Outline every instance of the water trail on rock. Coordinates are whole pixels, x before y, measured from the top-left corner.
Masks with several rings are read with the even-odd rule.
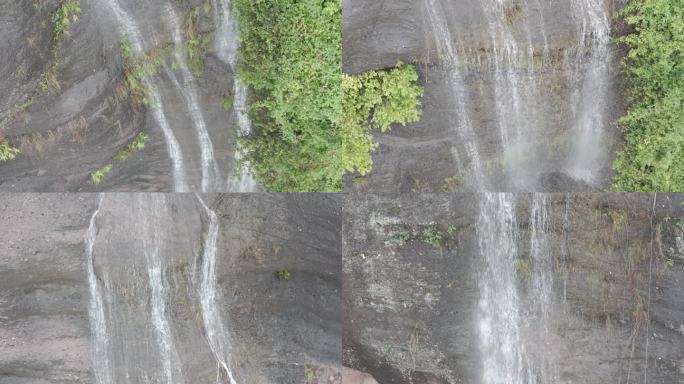
[[[217,161],[214,156],[213,144],[207,130],[206,124],[198,99],[198,93],[194,78],[187,65],[184,53],[185,52],[183,40],[179,22],[174,11],[170,6],[166,10],[171,26],[174,44],[174,59],[178,64],[182,79],[182,83],[177,79],[176,74],[165,65],[164,69],[174,85],[180,92],[184,100],[196,130],[200,147],[202,179],[201,184],[201,190],[207,193],[212,186],[216,187],[220,182],[220,173]]]
[[[215,49],[219,58],[230,66],[235,74],[237,71],[237,63],[238,35],[237,26],[234,19],[230,0],[213,0],[213,5],[217,29],[215,39]]]
[[[167,144],[167,150],[172,162],[174,181],[174,188],[176,192],[184,192],[188,191],[184,166],[183,156],[178,142],[169,124],[164,111],[164,106],[158,89],[155,83],[151,79],[144,78],[143,83],[149,91],[151,110],[154,119],[161,129]],[[145,53],[140,32],[137,26],[133,20],[128,14],[119,4],[117,0],[100,0],[98,2],[111,11],[114,15],[125,37],[131,44],[135,54],[139,56]]]
[[[151,315],[158,349],[162,360],[163,372],[167,384],[183,383],[180,361],[176,351],[167,314],[167,303],[168,299],[167,284],[164,274],[164,264],[160,254],[163,239],[157,234],[166,225],[161,221],[168,216],[161,213],[167,210],[166,201],[166,196],[162,194],[140,194],[136,196],[138,210],[143,213],[144,228],[143,241],[143,251],[148,268],[147,269],[151,293]]]
[[[458,141],[463,143],[470,166],[468,171],[473,190],[484,190],[485,186],[477,140],[466,106],[467,95],[464,78],[459,68],[459,58],[453,46],[451,35],[445,15],[439,0],[424,0],[429,19],[429,23],[436,41],[438,51],[444,58],[444,65],[455,105],[458,121],[457,125]],[[461,172],[464,159],[460,158],[456,150],[451,148]]]
[[[227,384],[237,384],[230,369],[230,362],[231,345],[229,333],[224,327],[220,312],[217,310],[220,296],[217,286],[216,255],[219,232],[219,223],[217,215],[208,207],[200,196],[195,195],[204,209],[209,219],[209,226],[204,246],[201,262],[200,291],[202,317],[209,345],[220,367],[229,380]]]
[[[506,9],[507,3],[502,0],[483,0],[482,4],[489,27],[488,29],[492,45],[489,59],[493,65],[494,86],[501,143],[504,152],[510,151],[511,141],[517,142],[520,137],[524,115],[521,106],[522,102],[520,94],[521,87],[517,79],[515,71],[521,61],[523,53],[519,49],[516,40],[507,24]]]
[[[237,76],[237,66],[238,32],[236,20],[232,11],[230,0],[213,0],[217,29],[217,33],[215,37],[215,48],[219,58],[230,66],[234,76],[233,87],[233,110],[238,123],[238,137],[250,135],[252,128],[248,115],[247,96],[247,89]],[[257,184],[251,174],[248,162],[241,169],[239,176],[230,177],[228,181],[228,190],[234,192],[254,192],[257,188]],[[241,148],[236,143],[236,150],[234,156],[235,162],[240,162],[243,157]]]
[[[545,194],[535,193],[532,198],[532,204],[530,216],[531,237],[530,242],[530,259],[531,267],[529,271],[529,292],[531,304],[530,311],[532,315],[528,321],[532,321],[533,332],[540,339],[539,348],[542,355],[535,363],[540,383],[552,383],[556,381],[554,376],[555,366],[549,349],[551,333],[550,327],[552,307],[555,299],[553,286],[554,262],[549,241],[549,217],[547,205],[547,199]]]
[[[567,164],[567,172],[576,178],[591,183],[595,182],[598,172],[603,165],[606,154],[603,133],[607,110],[606,102],[610,85],[610,65],[613,59],[609,48],[610,40],[610,23],[604,9],[604,2],[600,0],[572,0],[572,7],[577,24],[579,50],[576,59],[576,65],[585,70],[584,77],[579,95],[580,102],[575,124],[576,134]],[[589,61],[585,64],[583,58],[588,51],[590,56]]]
[[[483,384],[515,384],[532,383],[528,370],[529,366],[521,341],[519,330],[520,318],[520,300],[517,292],[516,277],[518,247],[517,242],[518,234],[515,210],[516,206],[514,196],[510,194],[485,193],[481,195],[480,212],[477,227],[478,243],[481,255],[481,266],[478,278],[480,293],[478,316],[478,331],[480,342],[480,352],[483,362]]]
[[[248,136],[251,132],[252,127],[248,116],[247,95],[247,89],[241,81],[236,76],[234,83],[234,111],[238,121],[238,131],[239,136]],[[229,182],[229,190],[236,192],[254,192],[257,188],[257,182],[252,176],[248,161],[241,169],[239,179],[235,180],[231,179]],[[243,158],[241,148],[236,147],[235,158],[235,162],[240,162]]]
[[[112,375],[109,363],[110,362],[109,351],[109,341],[104,302],[102,290],[95,271],[94,264],[94,246],[98,230],[96,223],[96,218],[98,214],[104,198],[104,194],[100,194],[98,206],[91,216],[90,222],[85,241],[86,261],[90,297],[89,302],[89,319],[92,338],[92,352],[93,372],[96,384],[115,384]]]

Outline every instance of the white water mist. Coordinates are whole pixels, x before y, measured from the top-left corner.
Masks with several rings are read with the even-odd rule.
[[[518,231],[517,227],[515,195],[486,193],[481,195],[480,210],[477,226],[477,235],[481,258],[478,278],[480,293],[479,308],[477,313],[478,331],[480,342],[480,354],[482,358],[482,383],[487,384],[533,384],[527,381],[529,375],[527,371],[529,366],[522,344],[520,334],[520,299],[517,292],[516,271],[518,252]]]
[[[483,190],[485,186],[477,141],[477,136],[468,114],[465,102],[468,97],[465,86],[465,81],[459,67],[459,58],[453,46],[451,34],[445,15],[439,0],[425,0],[425,6],[428,16],[430,27],[433,33],[438,50],[444,59],[444,67],[447,75],[458,120],[456,130],[459,138],[459,142],[463,143],[466,159],[461,158],[456,149],[452,148],[459,170],[463,170],[463,164],[467,159],[470,165],[468,171],[473,190]]]

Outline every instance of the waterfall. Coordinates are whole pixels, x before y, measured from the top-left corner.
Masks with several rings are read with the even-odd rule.
[[[580,102],[574,130],[576,135],[567,164],[568,172],[575,177],[590,183],[595,182],[596,174],[604,162],[606,142],[603,138],[603,133],[607,109],[606,102],[610,85],[610,74],[611,54],[609,49],[610,37],[610,24],[608,17],[603,9],[603,0],[573,0],[572,4],[575,17],[578,21],[578,52],[577,65],[581,66],[583,62],[582,57],[588,49],[590,56],[589,61],[585,67],[585,72],[580,93]],[[587,37],[591,41],[587,44]]]
[[[223,61],[229,64],[234,73],[237,73],[237,64],[238,34],[237,27],[232,14],[230,0],[213,0],[213,5],[217,27],[215,39],[215,49],[219,58]]]
[[[163,103],[158,89],[152,80],[144,78],[143,82],[149,91],[151,102],[151,110],[154,119],[161,129],[166,141],[168,154],[171,159],[173,168],[174,188],[176,192],[185,192],[189,190],[186,181],[183,158],[179,143],[176,138],[165,115]],[[131,44],[136,55],[140,55],[144,54],[144,49],[141,36],[137,26],[127,12],[122,9],[117,0],[108,0],[104,1],[99,1],[113,13],[125,37]]]
[[[247,89],[237,76],[237,67],[238,31],[235,17],[231,9],[231,5],[230,0],[213,0],[217,28],[217,32],[215,38],[215,49],[219,58],[230,66],[234,76],[233,95],[233,110],[238,123],[238,136],[246,136],[250,134],[252,129],[251,123],[248,116],[247,95]],[[229,178],[228,183],[228,190],[235,192],[254,192],[257,188],[257,184],[251,174],[248,162],[241,169],[241,173],[237,178],[234,176]],[[243,159],[242,150],[236,145],[236,150],[234,156],[235,161],[238,162]]]
[[[477,226],[478,243],[482,260],[478,278],[480,286],[480,296],[478,314],[478,326],[481,354],[483,361],[483,384],[515,384],[532,383],[527,372],[529,365],[521,341],[519,329],[520,319],[520,300],[517,292],[516,275],[518,248],[517,244],[518,234],[515,211],[516,207],[514,196],[510,194],[483,193],[480,205],[480,213]]]
[[[543,356],[535,362],[541,383],[552,383],[558,380],[553,376],[554,368],[554,363],[550,356],[550,340],[551,334],[550,329],[552,309],[555,297],[553,287],[554,262],[549,243],[549,218],[546,195],[535,193],[532,198],[532,204],[530,216],[530,227],[531,231],[530,248],[529,288],[531,320],[534,334],[538,337],[540,341],[538,349],[542,351]]]
[[[500,188],[507,190],[537,190],[540,174],[555,170],[547,169],[550,165],[576,179],[595,185],[598,174],[606,165],[606,145],[603,135],[607,109],[606,104],[610,87],[610,24],[601,0],[573,0],[568,2],[569,14],[576,22],[578,49],[569,59],[570,68],[564,68],[576,89],[567,102],[573,112],[567,115],[568,137],[562,154],[549,143],[548,133],[559,128],[545,113],[558,113],[556,104],[545,95],[546,81],[561,81],[552,77],[555,68],[540,67],[535,61],[537,55],[543,54],[542,63],[553,62],[555,52],[550,51],[543,8],[541,0],[482,0],[480,3],[484,18],[485,42],[480,46],[471,48],[483,50],[485,54],[475,53],[473,59],[479,69],[471,68],[463,56],[459,59],[447,18],[450,13],[439,0],[424,0],[430,28],[447,73],[446,77],[454,100],[454,117],[458,119],[457,142],[462,145],[461,156],[453,149],[459,171],[467,164],[469,176],[466,184],[477,190]],[[477,99],[467,95],[471,71],[475,71],[480,80],[481,97],[488,97],[486,92],[491,89],[493,106],[487,106],[495,117],[480,117],[477,106],[469,112],[467,105]],[[486,142],[495,141],[497,150],[490,154]],[[474,127],[470,120],[476,121],[481,118],[485,127]],[[538,41],[533,41],[533,32],[537,27],[541,30]],[[492,177],[500,173],[503,178],[501,185]],[[487,130],[487,121],[492,121],[492,133]],[[460,50],[469,56],[471,51],[464,47]]]
[[[200,147],[202,176],[201,187],[202,191],[208,192],[210,187],[220,184],[220,174],[218,165],[214,155],[213,144],[209,135],[201,109],[198,102],[198,93],[194,78],[187,66],[184,53],[182,36],[179,23],[173,9],[169,7],[166,12],[171,23],[174,45],[174,58],[179,65],[179,69],[182,76],[182,85],[174,74],[165,64],[164,69],[174,85],[180,92],[187,106],[189,113],[197,132]]]
[[[151,318],[164,371],[162,372],[166,379],[166,384],[183,383],[179,359],[175,347],[167,314],[167,303],[168,299],[167,284],[164,274],[164,263],[160,254],[162,246],[162,239],[159,233],[163,228],[171,223],[164,221],[169,216],[164,214],[167,210],[166,196],[162,194],[137,194],[134,208],[143,215],[140,220],[143,224],[143,251],[146,262],[151,295],[150,299],[151,311]]]
[[[238,132],[239,136],[246,136],[250,134],[251,130],[251,123],[248,116],[247,95],[247,89],[236,76],[234,83],[234,111],[238,120]],[[248,162],[241,168],[241,172],[238,180],[229,180],[229,190],[237,192],[256,192],[257,184],[251,174]],[[235,162],[242,160],[242,153],[240,148],[237,148],[235,154]]]
[[[96,384],[114,384],[109,363],[110,362],[109,351],[109,342],[105,311],[105,306],[101,287],[96,274],[94,266],[94,256],[93,251],[98,230],[96,223],[96,218],[98,214],[104,198],[104,194],[100,194],[98,206],[91,216],[90,222],[85,241],[86,261],[89,291],[90,295],[89,302],[89,317],[92,339],[93,372]]]
[[[201,262],[200,291],[202,317],[207,338],[210,347],[219,367],[219,374],[217,374],[217,383],[219,383],[221,369],[229,380],[227,384],[237,384],[230,369],[229,362],[231,347],[229,332],[224,328],[220,313],[217,309],[219,298],[219,293],[217,287],[216,256],[219,231],[219,223],[216,215],[204,202],[200,196],[195,195],[209,218],[209,226],[204,246]]]
[[[505,8],[508,3],[503,0],[484,0],[482,4],[489,27],[488,29],[490,34],[493,66],[494,87],[501,143],[504,153],[510,152],[512,139],[516,144],[521,137],[524,114],[521,106],[522,102],[520,94],[521,86],[518,81],[515,71],[521,61],[523,54],[518,48],[518,44],[510,29],[506,24]]]
[[[461,64],[452,43],[451,34],[439,0],[425,0],[425,7],[428,13],[429,23],[436,41],[438,52],[444,57],[444,65],[455,105],[458,120],[457,127],[458,141],[463,143],[467,157],[470,163],[469,177],[474,190],[484,190],[484,180],[477,141],[477,137],[469,117],[465,102],[467,97],[463,75],[459,68]],[[459,170],[463,170],[463,161],[456,150],[452,148]]]

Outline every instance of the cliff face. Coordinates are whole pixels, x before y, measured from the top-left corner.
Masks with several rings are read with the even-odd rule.
[[[512,382],[605,383],[639,381],[646,377],[649,383],[683,383],[684,297],[680,288],[684,280],[684,234],[677,224],[682,218],[681,196],[658,194],[654,207],[654,195],[587,194],[515,195],[493,197],[486,195],[459,194],[455,195],[424,195],[392,199],[380,197],[358,197],[345,203],[343,287],[344,326],[344,365],[373,374],[379,383],[479,383],[503,377]]]
[[[358,182],[347,181],[349,191],[438,192],[483,190],[500,191],[589,191],[603,189],[610,184],[612,160],[616,149],[621,146],[621,137],[614,123],[624,110],[624,94],[619,62],[623,54],[612,42],[612,37],[622,34],[622,23],[611,16],[624,2],[595,0],[554,2],[542,0],[503,1],[455,0],[392,1],[343,0],[344,24],[343,69],[350,74],[395,66],[399,61],[416,64],[420,73],[419,83],[425,87],[422,121],[403,127],[393,127],[391,132],[374,135],[380,147],[374,152],[374,170]]]
[[[339,364],[340,338],[340,249],[341,201],[338,196],[230,195],[202,196],[209,209],[215,213],[219,231],[212,237],[212,217],[194,195],[106,194],[100,204],[98,195],[24,195],[2,195],[2,248],[7,250],[0,258],[0,377],[2,384],[37,383],[93,383],[95,374],[107,382],[216,382],[218,376],[225,383],[229,373],[241,383],[340,383],[341,377]],[[212,258],[212,238],[217,249]]]
[[[187,189],[210,191],[230,191],[228,176],[232,172],[235,150],[233,146],[237,123],[234,110],[225,110],[221,103],[234,97],[234,58],[223,55],[219,48],[226,39],[235,43],[235,33],[214,36],[222,23],[234,23],[223,1],[148,1],[143,5],[135,1],[80,0],[81,11],[57,49],[59,60],[55,65],[52,17],[60,2],[54,0],[1,2],[3,11],[0,17],[0,48],[4,53],[0,59],[0,86],[5,91],[0,97],[0,136],[7,138],[22,152],[15,160],[0,163],[0,189],[6,191],[86,191],[99,190],[174,191],[182,183]],[[133,56],[156,55],[165,63],[145,81],[149,92],[145,106],[133,100],[127,93],[120,47],[122,42],[134,43],[138,38],[139,50],[133,47]],[[186,56],[187,44],[199,34],[210,39],[204,51],[194,53],[204,56],[202,73],[191,76]],[[115,160],[116,154],[142,130],[150,136],[145,148],[126,161]],[[89,174],[109,164],[113,165],[112,172],[97,186],[90,183]],[[54,81],[46,90],[39,85],[48,73]],[[187,22],[196,13],[191,37]]]

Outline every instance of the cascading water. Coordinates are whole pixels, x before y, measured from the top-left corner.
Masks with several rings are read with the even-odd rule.
[[[158,88],[153,79],[144,78],[143,82],[149,92],[152,115],[162,131],[166,141],[168,153],[173,165],[174,190],[178,192],[185,192],[189,190],[186,180],[183,157],[178,140],[176,138],[165,114],[161,96],[159,92]],[[129,15],[119,4],[117,0],[105,1],[96,0],[97,4],[102,4],[113,13],[124,35],[131,45],[135,54],[140,55],[144,54],[144,49],[142,37],[137,26]]]
[[[517,198],[521,195],[484,193],[482,197],[477,230],[478,242],[483,264],[479,273],[480,293],[478,321],[484,384],[549,384],[558,382],[556,364],[553,358],[553,335],[552,328],[555,305],[554,282],[554,263],[550,246],[550,232],[547,196],[543,194],[532,194],[529,222],[529,258],[524,258],[524,252],[518,246],[521,236],[516,217]],[[524,281],[528,286],[523,295],[519,288]]]
[[[186,104],[192,121],[196,129],[200,147],[202,176],[201,185],[202,191],[208,192],[212,186],[215,187],[220,183],[220,174],[218,164],[214,156],[213,144],[209,135],[204,117],[198,101],[198,93],[194,78],[188,68],[185,58],[183,47],[183,40],[179,23],[173,9],[169,7],[166,11],[171,26],[174,44],[174,59],[179,65],[179,69],[181,73],[182,83],[176,78],[176,74],[165,65],[164,69],[174,85],[181,93]]]
[[[533,384],[528,372],[529,364],[521,340],[519,327],[520,321],[520,299],[517,292],[516,271],[518,248],[517,244],[518,232],[515,212],[516,206],[513,195],[485,193],[482,197],[477,229],[478,243],[482,259],[478,278],[480,291],[479,309],[477,318],[481,353],[483,361],[483,384]]]
[[[251,131],[251,123],[248,116],[247,95],[247,90],[240,80],[236,78],[234,84],[234,110],[238,120],[239,135],[244,136],[249,135]],[[248,163],[241,168],[241,172],[238,180],[229,180],[229,187],[231,191],[240,192],[251,192],[256,191],[257,184],[252,176]],[[239,162],[242,158],[241,148],[238,148],[235,153],[235,160]]]
[[[215,49],[218,57],[230,66],[234,73],[238,72],[236,66],[237,66],[238,32],[231,6],[230,0],[213,0],[213,7],[215,14],[215,22],[217,26],[217,30],[215,40]]]
[[[208,342],[219,367],[217,374],[217,383],[221,384],[221,371],[228,380],[228,384],[237,384],[230,369],[230,358],[231,344],[228,331],[224,328],[220,313],[216,310],[218,305],[219,295],[217,288],[216,258],[219,229],[219,223],[216,215],[204,202],[201,197],[197,195],[198,200],[204,209],[209,219],[209,226],[204,246],[201,262],[200,293],[203,322]]]
[[[85,241],[90,298],[89,309],[93,350],[93,371],[96,384],[145,383],[183,384],[188,381],[184,368],[189,360],[185,351],[176,345],[195,345],[195,351],[203,351],[206,358],[202,363],[208,374],[216,363],[216,384],[238,384],[231,363],[232,346],[230,332],[224,323],[225,315],[221,313],[221,294],[218,286],[217,259],[219,232],[219,218],[197,194],[199,205],[184,205],[170,195],[158,194],[113,195],[110,200],[119,200],[114,206],[119,208],[107,212],[107,219],[95,220],[102,215],[103,195],[97,209],[92,215]],[[193,254],[197,243],[193,241],[173,242],[194,232],[198,227],[179,229],[173,224],[180,208],[196,212],[198,207],[209,222],[201,253],[195,259],[196,269],[190,274],[176,267],[190,261],[176,254]],[[119,244],[124,241],[125,250],[108,248],[112,239]],[[189,320],[199,328],[179,332]],[[194,287],[187,297],[179,287]],[[197,308],[191,313],[179,312],[179,308]],[[104,239],[95,246],[98,234],[104,232]],[[94,265],[97,258],[102,264],[97,274]],[[206,338],[206,344],[200,341],[200,334]],[[185,332],[195,333],[188,340]],[[107,223],[98,229],[98,221]]]
[[[517,41],[506,24],[505,9],[506,5],[503,0],[485,0],[482,4],[489,28],[492,52],[490,56],[493,66],[493,78],[501,143],[504,152],[508,152],[521,136],[524,115],[522,107],[523,102],[520,95],[521,87],[518,81],[515,71],[523,60],[524,53],[519,50]]]
[[[578,21],[578,53],[581,57],[588,49],[590,56],[589,62],[584,65],[585,73],[581,88],[579,109],[575,125],[576,136],[567,164],[568,172],[577,178],[590,183],[594,182],[606,155],[604,150],[606,145],[603,135],[607,109],[606,103],[610,82],[610,73],[611,53],[609,48],[610,38],[610,23],[603,7],[603,1],[597,0],[572,0],[573,10]],[[582,61],[577,59],[578,65],[582,65]]]
[[[549,242],[549,218],[546,195],[535,193],[532,198],[532,204],[530,216],[530,250],[529,287],[528,292],[530,303],[528,321],[533,332],[539,340],[541,355],[535,362],[535,375],[539,377],[533,383],[552,383],[557,382],[554,372],[555,368],[553,360],[550,356],[551,324],[552,319],[551,314],[555,300],[553,275],[554,269],[554,263]]]
[[[151,293],[151,316],[161,360],[166,384],[183,383],[180,360],[176,351],[167,314],[167,304],[168,300],[167,283],[164,274],[164,264],[161,253],[162,239],[159,233],[166,223],[154,219],[167,217],[163,213],[167,208],[164,194],[137,194],[134,205],[138,212],[142,213],[141,223],[144,223],[143,250],[147,265],[148,276]]]
[[[484,190],[484,177],[482,170],[476,136],[466,108],[465,101],[467,96],[463,76],[459,68],[460,63],[452,42],[451,34],[439,0],[426,0],[425,3],[431,28],[435,37],[438,51],[444,58],[445,69],[455,105],[458,120],[456,129],[459,137],[458,141],[463,143],[465,154],[470,165],[468,173],[475,190]],[[464,161],[459,155],[456,149],[452,147],[459,171],[466,171],[463,167]]]
[[[94,266],[94,257],[93,253],[96,236],[98,231],[96,223],[96,219],[105,194],[101,194],[97,209],[93,213],[91,217],[85,243],[87,272],[88,274],[88,283],[90,296],[89,301],[89,314],[90,326],[93,337],[92,342],[93,368],[93,372],[96,384],[114,384],[109,364],[110,360],[109,353],[109,347],[108,332],[105,313],[105,306],[101,287],[96,274]]]
[[[568,3],[568,21],[575,20],[579,48],[567,47],[559,52],[577,52],[569,58],[570,68],[556,69],[556,52],[551,51],[545,16],[550,8],[538,0],[483,0],[480,4],[485,23],[484,33],[487,38],[473,46],[455,38],[450,30],[447,17],[450,13],[439,0],[425,0],[425,9],[435,43],[447,70],[447,77],[455,108],[453,114],[458,120],[457,140],[464,149],[455,155],[459,173],[465,175],[466,189],[483,190],[529,191],[538,190],[545,174],[560,172],[589,185],[601,183],[597,175],[608,166],[606,146],[601,138],[606,116],[606,101],[610,83],[609,22],[600,0],[574,0]],[[570,83],[570,108],[561,108],[547,95],[551,86],[562,87]],[[564,140],[550,141],[550,133],[563,136]],[[465,39],[473,38],[464,32]],[[468,164],[464,170],[461,164]]]
[[[231,5],[230,0],[214,0],[213,5],[215,10],[215,14],[217,29],[217,33],[215,39],[215,49],[219,58],[230,66],[234,75],[234,90],[233,108],[238,124],[238,136],[248,136],[252,129],[248,115],[247,96],[247,90],[243,83],[237,78],[237,66],[238,32],[235,18],[231,9]],[[257,184],[252,176],[249,168],[249,164],[245,164],[241,169],[241,173],[237,178],[231,177],[228,181],[228,190],[235,192],[254,192],[257,188]],[[242,150],[237,146],[234,157],[236,162],[242,161]]]

